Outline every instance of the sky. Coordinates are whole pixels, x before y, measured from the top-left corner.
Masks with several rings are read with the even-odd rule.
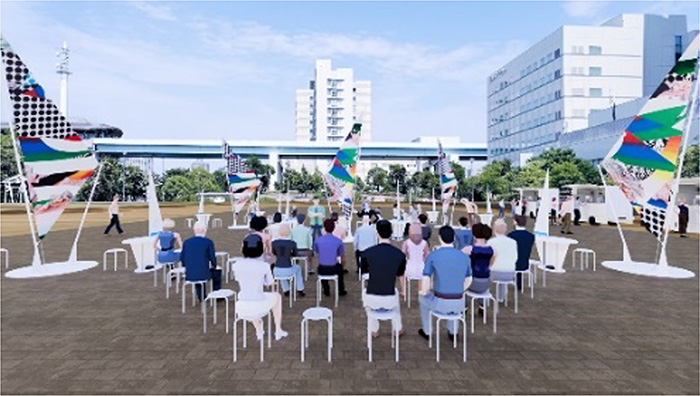
[[[418,136],[459,136],[463,142],[486,142],[486,77],[563,24],[593,25],[602,23],[620,13],[686,14],[689,29],[698,29],[699,2],[660,1],[652,2],[526,2],[205,2],[75,1],[20,2],[3,0],[0,4],[0,30],[54,101],[59,99],[59,77],[55,72],[56,52],[65,40],[71,49],[70,69],[69,115],[121,127],[125,138],[188,139],[241,139],[294,140],[295,89],[307,88],[317,59],[331,59],[334,67],[353,67],[356,79],[372,81],[373,141],[406,141]],[[9,121],[7,90],[3,80],[0,119]]]

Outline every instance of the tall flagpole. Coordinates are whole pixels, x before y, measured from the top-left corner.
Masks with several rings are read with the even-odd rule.
[[[30,227],[33,242],[34,254],[32,264],[34,266],[40,266],[42,262],[38,247],[38,242],[32,213],[30,207],[30,199],[28,191],[28,181],[22,169],[19,152],[17,145],[17,138],[13,125],[10,128],[18,175],[20,175],[20,180],[24,197],[26,211]]]
[[[87,214],[95,192],[97,186],[99,182],[99,180],[103,166],[103,162],[100,162],[89,197],[84,210],[76,236],[74,240],[69,258],[69,262],[77,261],[77,246]]]
[[[687,146],[689,135],[689,131],[695,111],[695,103],[698,98],[698,70],[699,62],[696,61],[695,69],[694,73],[695,77],[695,82],[693,86],[693,90],[690,96],[688,105],[689,107],[684,123],[682,139],[683,140],[677,168],[676,172],[676,176],[673,182],[675,187],[671,189],[671,196],[667,207],[666,216],[666,220],[664,223],[664,237],[662,243],[661,252],[658,264],[663,267],[668,266],[666,249],[670,230],[669,212],[674,209],[679,188],[679,182],[682,172]],[[697,54],[696,57],[700,58]]]

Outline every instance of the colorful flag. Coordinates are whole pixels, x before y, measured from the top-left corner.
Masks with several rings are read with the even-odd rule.
[[[359,159],[359,155],[361,124],[355,123],[345,139],[333,160],[332,165],[328,173],[324,175],[335,200],[340,204],[343,213],[345,217],[350,217],[352,214],[357,163]]]
[[[677,188],[675,178],[683,136],[686,132],[684,128],[689,108],[689,102],[693,84],[696,80],[696,67],[698,58],[699,42],[696,37],[624,132],[603,161],[603,165],[611,177],[639,213],[646,228],[661,241],[670,199]]]
[[[248,168],[244,160],[238,154],[228,154],[228,148],[226,150],[228,165],[228,170],[229,192],[233,194],[236,201],[234,210],[237,215],[245,205],[255,193],[261,182],[257,175]]]
[[[441,197],[443,204],[443,214],[447,213],[448,208],[451,203],[457,188],[458,183],[446,155],[443,150],[441,143],[439,141],[439,158],[438,165],[440,174],[441,190]]]
[[[51,100],[46,98],[43,89],[33,77],[31,73],[4,38],[0,38],[0,50],[5,69],[13,114],[13,127],[17,134],[22,154],[24,173],[28,183],[29,199],[39,238],[43,238],[49,231],[84,183],[94,172],[97,162],[91,150],[91,143],[83,140],[74,132],[68,122]]]

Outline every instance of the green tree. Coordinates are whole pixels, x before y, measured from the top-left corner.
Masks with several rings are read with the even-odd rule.
[[[135,166],[125,166],[116,159],[107,157],[103,157],[100,162],[102,167],[99,180],[93,197],[93,201],[110,201],[115,194],[119,194],[122,200],[136,200],[145,198],[147,183],[147,178],[144,172],[139,168]],[[77,200],[88,201],[95,175],[89,181],[82,186],[77,195]]]
[[[396,191],[396,185],[398,181],[399,186],[399,190],[401,194],[405,194],[407,190],[406,187],[407,171],[403,166],[396,164],[391,164],[389,168],[386,190],[389,191]]]
[[[700,145],[691,145],[693,146],[688,146],[685,154],[683,166],[681,173],[681,176],[685,178],[697,177],[700,176]]]
[[[164,201],[181,202],[194,201],[196,198],[195,194],[198,192],[190,180],[190,179],[185,176],[180,175],[176,175],[166,179],[160,189],[162,197]]]
[[[422,171],[414,173],[411,179],[412,180],[412,184],[417,191],[419,196],[426,197],[431,197],[431,192],[435,190],[436,199],[439,199],[439,177],[435,173],[428,169]]]
[[[602,182],[597,169],[588,161],[576,157],[575,152],[571,149],[550,148],[538,156],[529,160],[532,161],[536,161],[542,164],[543,169],[553,169],[556,164],[571,163],[580,173],[583,177],[582,183],[601,184]]]
[[[3,129],[0,135],[0,179],[3,181],[18,174],[12,140],[9,129]]]
[[[513,171],[514,169],[510,161],[506,159],[501,161],[494,161],[483,167],[481,173],[473,183],[472,188],[476,190],[481,190],[482,197],[486,196],[485,194],[487,191],[491,193],[499,196],[510,192],[513,188],[512,179],[513,181]]]
[[[560,188],[567,185],[574,184],[581,184],[586,182],[584,175],[576,166],[573,162],[565,162],[563,163],[554,164],[550,171],[550,187],[555,188]]]
[[[370,189],[380,193],[384,191],[387,185],[388,181],[388,173],[383,169],[378,167],[374,167],[368,171],[367,178]]]
[[[213,172],[213,175],[219,191],[223,191],[224,192],[228,191],[228,177],[227,170],[223,168],[217,170]]]

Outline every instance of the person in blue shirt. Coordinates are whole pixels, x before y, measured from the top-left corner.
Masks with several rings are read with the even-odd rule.
[[[430,335],[430,311],[438,312],[444,314],[460,314],[464,312],[465,304],[463,293],[470,286],[472,279],[471,262],[468,256],[453,247],[455,233],[451,226],[444,226],[439,229],[440,246],[427,257],[425,264],[419,297],[422,327],[418,332],[420,336],[428,339]],[[449,337],[451,340],[458,331],[459,321],[451,321],[451,328],[446,321]],[[432,292],[430,288],[432,276],[434,280],[434,286]]]
[[[177,241],[177,245],[181,250],[182,246],[182,241],[179,233],[173,232],[175,224],[172,219],[167,218],[163,220],[163,230],[158,233],[154,241],[154,247],[158,253],[157,254],[157,261],[162,264],[166,263],[171,265],[180,261],[180,253],[175,250],[175,244]]]
[[[463,216],[458,219],[460,226],[455,232],[455,236],[454,247],[459,250],[461,250],[465,247],[473,244],[473,235],[471,231],[468,226],[468,219]]]
[[[357,269],[358,273],[360,271],[361,263],[361,256],[364,251],[378,244],[377,237],[377,233],[375,225],[370,225],[370,221],[369,214],[366,213],[361,216],[362,226],[356,230],[353,243],[354,244]]]
[[[193,228],[195,235],[184,242],[180,256],[181,261],[185,269],[185,276],[187,281],[205,281],[212,280],[212,290],[219,290],[221,286],[221,269],[217,267],[216,250],[213,241],[206,237],[206,225],[201,222],[196,222]],[[200,301],[204,299],[206,291],[196,284],[197,295]]]

